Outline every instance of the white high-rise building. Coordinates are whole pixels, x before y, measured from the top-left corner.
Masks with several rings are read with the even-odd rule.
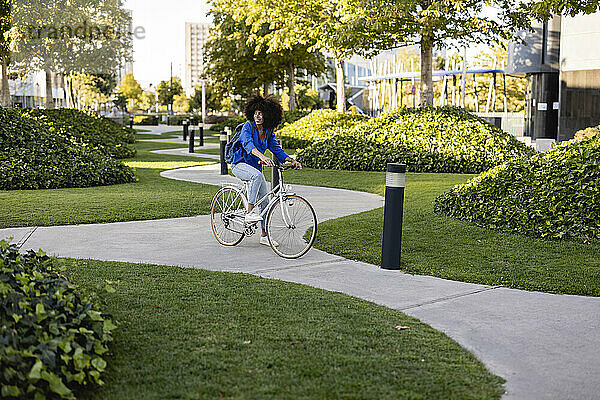
[[[204,55],[204,48],[209,36],[209,31],[212,25],[208,23],[185,23],[185,73],[184,88],[187,95],[192,95],[194,92],[194,87],[201,84],[202,82],[200,77],[203,71],[204,65],[203,57]]]

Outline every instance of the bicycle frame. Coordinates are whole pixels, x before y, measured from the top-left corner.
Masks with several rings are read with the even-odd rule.
[[[291,220],[287,208],[283,206],[284,198],[295,193],[288,193],[285,189],[283,182],[283,178],[282,174],[283,168],[279,167],[273,167],[277,169],[279,176],[279,184],[273,188],[264,196],[256,201],[255,205],[257,206],[270,196],[273,196],[260,214],[263,218],[275,202],[279,200],[283,218],[285,223],[288,227],[292,227],[289,221]],[[245,206],[247,207],[249,203],[247,197],[249,181],[244,181],[244,189],[241,194],[243,198]],[[229,184],[225,184],[232,187],[235,185]]]

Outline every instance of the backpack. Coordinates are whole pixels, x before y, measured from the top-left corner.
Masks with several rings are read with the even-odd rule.
[[[225,160],[227,164],[231,164],[234,154],[238,150],[240,142],[239,143],[239,138],[242,129],[245,123],[240,123],[242,124],[237,125],[234,132],[235,132],[233,136],[230,140],[225,146],[224,154],[225,156]]]

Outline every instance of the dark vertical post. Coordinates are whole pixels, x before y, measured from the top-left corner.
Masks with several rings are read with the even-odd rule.
[[[274,163],[275,167],[272,167],[271,176],[271,187],[272,189],[276,187],[280,183],[279,176],[279,171],[277,167],[281,166],[280,165],[279,159],[275,156],[273,158]],[[282,142],[278,141],[279,145],[280,144]]]
[[[193,128],[189,133],[189,153],[194,153],[194,143],[195,139],[194,137],[194,133]]]
[[[401,257],[401,246],[402,230],[403,208],[406,164],[387,163],[384,215],[383,234],[383,238],[381,262],[381,268],[386,269],[396,270],[400,269]]]
[[[200,124],[199,125],[199,146],[204,146],[204,124],[202,123]]]
[[[134,118],[131,114],[129,120],[129,122],[130,128],[133,129],[133,126]]]
[[[228,173],[228,168],[227,164],[225,160],[225,146],[227,143],[227,135],[225,131],[221,131],[220,134],[220,157],[221,171],[221,175],[227,175]]]
[[[188,130],[188,122],[189,121],[185,120],[182,122],[183,128],[183,141],[185,141],[187,140]]]

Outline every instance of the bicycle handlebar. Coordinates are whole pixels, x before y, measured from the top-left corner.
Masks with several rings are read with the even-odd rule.
[[[291,164],[283,164],[279,166],[273,165],[275,166],[272,166],[282,171],[283,171],[291,169],[298,169]],[[258,163],[262,165],[266,165],[266,163],[261,160],[259,160]]]

